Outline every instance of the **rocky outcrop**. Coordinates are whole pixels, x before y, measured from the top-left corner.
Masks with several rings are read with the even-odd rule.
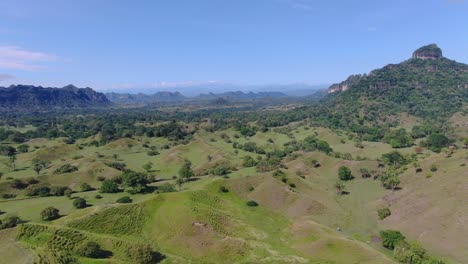
[[[415,59],[421,59],[426,60],[433,59],[431,60],[443,58],[442,51],[436,44],[431,44],[422,47],[416,50],[413,54],[412,58]]]

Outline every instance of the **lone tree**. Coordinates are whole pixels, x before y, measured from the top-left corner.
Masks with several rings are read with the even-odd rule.
[[[49,161],[40,160],[36,158],[32,160],[32,163],[33,169],[37,174],[38,176],[40,173],[40,171],[47,167],[50,163]]]
[[[192,164],[190,160],[185,160],[184,164],[183,165],[179,170],[179,176],[180,176],[188,180],[190,180],[190,178],[194,176],[194,173],[192,169]]]
[[[345,184],[343,182],[339,181],[335,184],[335,188],[336,190],[338,195],[342,195],[344,193],[345,189]]]
[[[339,174],[339,179],[345,181],[354,179],[349,168],[345,166],[341,166],[339,169],[338,176]]]
[[[119,190],[118,186],[114,181],[110,180],[104,180],[102,183],[100,190],[101,193],[115,193],[119,192]]]
[[[146,170],[148,174],[150,172],[153,166],[153,163],[151,162],[149,162],[144,164],[143,163],[142,168]]]
[[[78,209],[81,209],[86,207],[87,205],[87,203],[85,199],[83,198],[77,198],[73,200],[73,206]]]
[[[399,231],[393,230],[384,230],[380,232],[380,236],[382,240],[383,246],[389,249],[393,250],[398,243],[405,240],[405,238]]]
[[[52,207],[48,207],[43,210],[42,210],[40,214],[41,214],[41,219],[45,221],[49,221],[57,219],[60,217],[59,210],[59,209]]]
[[[183,177],[181,176],[180,176],[176,179],[176,183],[178,186],[179,191],[183,190],[182,189],[182,185],[185,181]]]

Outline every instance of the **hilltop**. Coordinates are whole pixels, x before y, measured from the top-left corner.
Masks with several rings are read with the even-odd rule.
[[[106,106],[110,104],[110,102],[103,93],[97,92],[90,88],[78,88],[72,85],[69,85],[62,88],[55,88],[27,85],[13,85],[6,88],[0,86],[0,107],[6,107],[25,108],[29,109],[33,108],[52,107],[61,107],[66,108],[90,106]]]

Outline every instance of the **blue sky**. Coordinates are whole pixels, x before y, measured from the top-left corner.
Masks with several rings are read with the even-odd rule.
[[[71,83],[81,87],[88,86],[101,90],[136,90],[142,88],[153,88],[157,90],[176,90],[180,86],[185,86],[224,83],[242,85],[289,84],[294,83],[325,84],[339,81],[354,73],[364,73],[389,63],[397,63],[410,57],[413,50],[425,44],[436,43],[442,48],[446,57],[468,63],[468,0],[368,0],[364,1],[310,0],[157,0],[150,1],[110,0],[83,0],[77,1],[55,0],[0,0],[0,86],[6,86],[15,83],[22,83],[49,86],[61,86]]]

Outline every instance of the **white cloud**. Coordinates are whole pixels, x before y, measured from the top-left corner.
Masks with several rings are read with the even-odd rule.
[[[20,47],[14,46],[0,46],[0,68],[6,69],[17,70],[33,71],[45,68],[42,64],[44,62],[56,60],[58,58],[54,55],[42,52],[32,51],[26,50]]]

